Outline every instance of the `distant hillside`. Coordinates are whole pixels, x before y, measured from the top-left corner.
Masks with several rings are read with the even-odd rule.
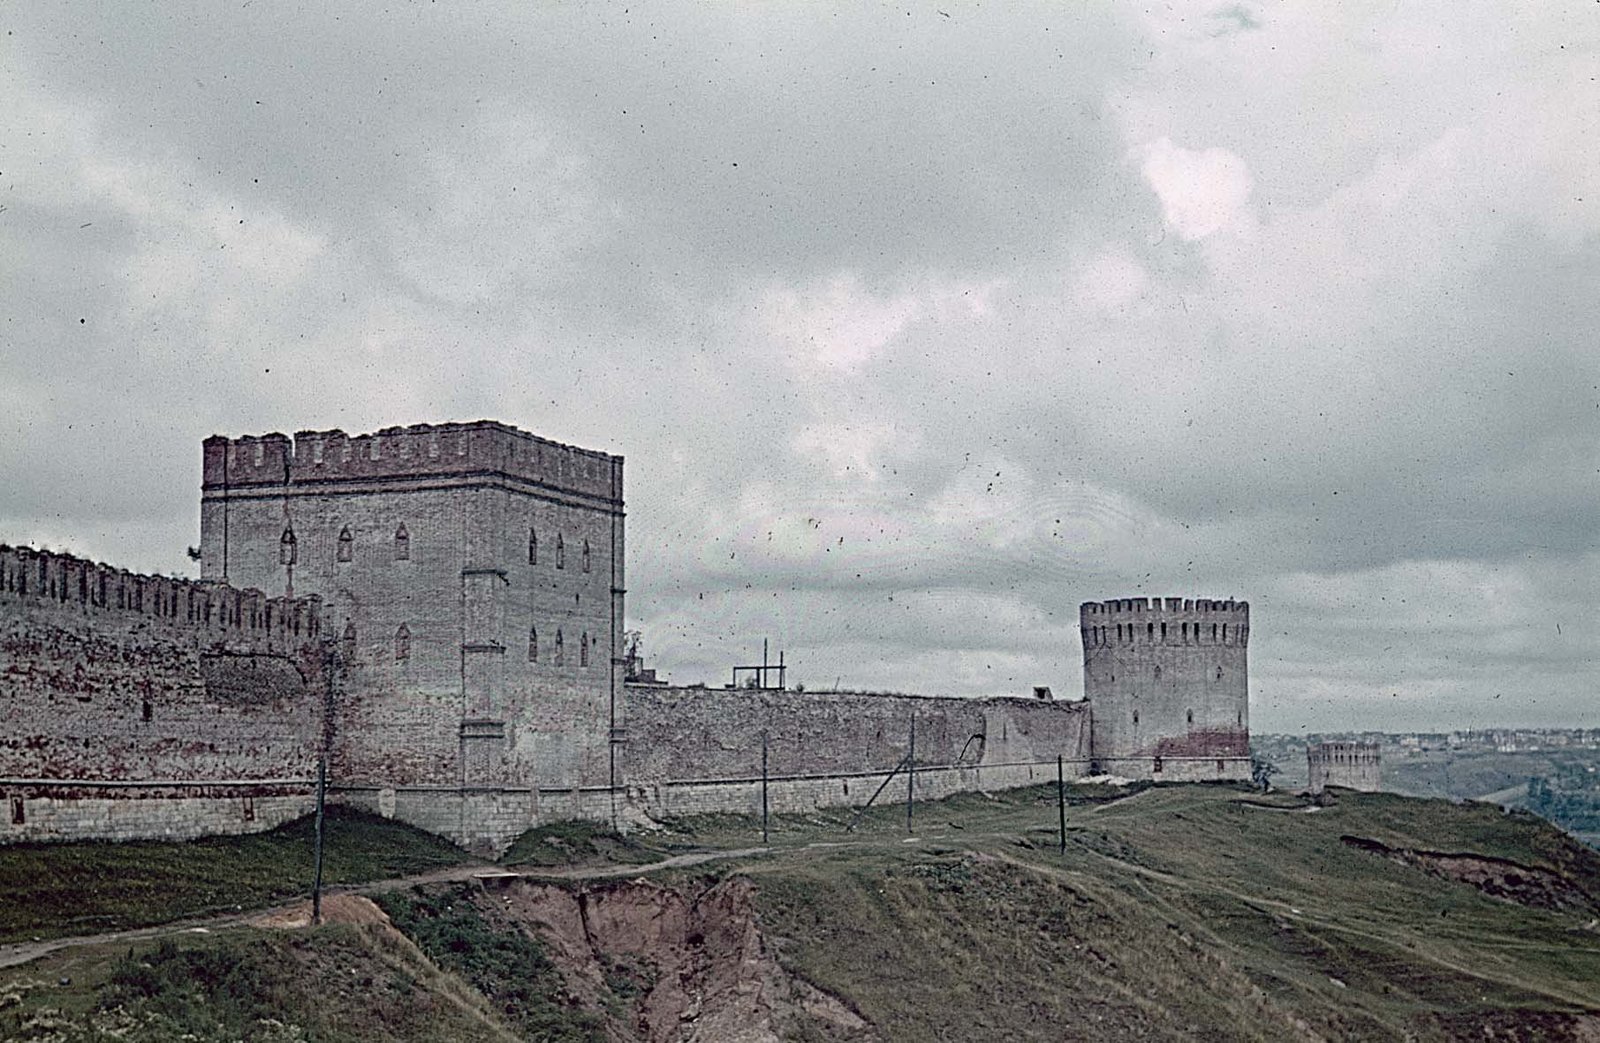
[[[759,823],[729,816],[672,823],[670,829],[624,841],[588,830],[550,829],[524,839],[513,857],[542,867],[392,890],[340,906],[347,924],[318,930],[252,928],[63,951],[0,973],[0,1036],[9,1039],[350,1039],[726,1040],[1597,1039],[1600,1020],[1600,857],[1537,818],[1488,806],[1336,791],[1327,807],[1218,785],[1071,790],[1065,852],[1060,852],[1053,787],[920,805],[908,840],[901,807],[874,810],[850,833],[846,814],[774,818],[769,854],[739,853],[759,845]],[[613,864],[677,855],[675,868]]]

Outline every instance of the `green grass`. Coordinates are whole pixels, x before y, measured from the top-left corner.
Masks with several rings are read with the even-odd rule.
[[[624,835],[597,823],[574,821],[556,823],[529,830],[516,839],[500,860],[503,864],[545,867],[600,864],[642,864],[661,860],[668,852],[653,835]]]
[[[605,1038],[601,1018],[563,1000],[566,990],[561,975],[538,940],[508,925],[490,923],[471,899],[477,888],[459,883],[385,894],[375,898],[397,928],[405,934],[439,967],[459,974],[488,999],[500,1016],[526,1038],[553,1043],[601,1043]]]
[[[767,852],[653,874],[650,886],[703,895],[708,871],[751,878],[765,944],[790,973],[838,997],[886,1040],[969,1039],[1455,1039],[1491,1028],[1503,1039],[1569,1039],[1600,1026],[1600,935],[1587,912],[1530,908],[1343,842],[1345,836],[1368,838],[1393,848],[1478,855],[1544,869],[1600,903],[1600,857],[1541,820],[1490,806],[1337,791],[1327,806],[1222,785],[1166,785],[1068,790],[1066,851],[1058,851],[1056,792],[1053,785],[918,804],[909,836],[902,806],[773,816]],[[0,1038],[40,1011],[44,996],[72,1026],[115,1017],[168,1018],[165,1028],[203,1026],[198,1038],[274,1038],[264,1019],[292,1020],[304,1039],[334,1039],[312,1015],[285,1017],[307,1001],[299,981],[323,977],[332,989],[388,982],[345,938],[368,944],[380,927],[270,936],[253,954],[203,952],[212,942],[184,934],[172,952],[143,946],[128,960],[65,970],[79,954],[56,953],[37,966],[38,983],[10,1002],[0,973]],[[600,955],[596,982],[566,981],[519,907],[464,884],[437,884],[380,896],[382,907],[433,963],[403,973],[417,979],[414,1006],[488,1019],[470,1038],[504,1032],[538,1040],[627,1039],[656,979],[650,950],[623,962]],[[686,850],[737,851],[760,846],[760,819],[720,814],[675,820],[658,832],[623,837],[586,824],[548,827],[523,837],[506,861],[526,865],[640,864]],[[113,886],[96,875],[140,872],[133,845],[73,845],[122,854],[71,883],[42,879],[72,865],[34,866],[29,877],[5,877],[3,918],[42,893],[66,916],[72,891]],[[373,832],[353,871],[377,873],[432,845],[435,857],[462,858],[448,845],[377,820],[353,820],[345,836]],[[793,1039],[851,1039],[848,1030],[800,1011],[792,1016]],[[389,1015],[360,1016],[366,1039],[414,1038]],[[237,860],[243,847],[276,842],[268,835],[208,843]],[[255,878],[224,858],[216,872],[234,889]],[[344,946],[327,963],[293,944]],[[174,888],[185,878],[164,860],[154,878]],[[115,885],[123,907],[154,890]],[[150,845],[162,859],[203,845]],[[259,855],[246,863],[270,880],[274,861]],[[259,1006],[241,982],[263,981]],[[75,979],[67,989],[49,985],[58,971]]]
[[[103,946],[57,953],[35,964],[0,972],[0,1039],[52,1043],[123,1040],[133,1043],[167,1043],[172,1040],[349,1043],[356,1041],[509,1040],[517,1038],[495,1019],[480,996],[435,968],[388,928],[334,925],[311,931],[232,930],[119,947]]]
[[[809,981],[848,998],[892,1040],[953,1036],[979,1010],[976,1036],[1000,1038],[1288,1038],[1295,1023],[1339,1039],[1454,1038],[1467,1023],[1538,1026],[1531,1038],[1565,1038],[1579,1013],[1600,1014],[1600,933],[1585,928],[1585,917],[1529,909],[1348,846],[1341,835],[1365,835],[1399,847],[1481,854],[1554,869],[1592,895],[1600,895],[1600,860],[1543,821],[1481,806],[1341,792],[1331,807],[1304,813],[1293,799],[1254,797],[1226,787],[1162,785],[1122,799],[1070,807],[1067,851],[1057,854],[1052,792],[1018,791],[990,803],[965,798],[919,809],[920,841],[907,843],[891,829],[866,832],[863,845],[750,865],[764,919],[787,965]]]
[[[0,846],[0,942],[120,930],[206,914],[259,907],[309,892],[313,877],[313,825],[309,816],[264,833],[181,842],[92,842]],[[445,840],[397,822],[339,808],[329,808],[325,822],[324,881],[327,886],[409,875],[469,861],[467,854]]]

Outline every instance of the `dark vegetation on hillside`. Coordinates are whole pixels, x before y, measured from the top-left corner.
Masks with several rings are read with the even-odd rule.
[[[119,930],[203,915],[253,908],[309,894],[313,878],[313,821],[308,816],[263,833],[172,843],[150,841],[128,842],[29,843],[0,847],[0,942]],[[324,881],[328,886],[411,875],[468,861],[466,853],[443,839],[397,822],[331,806],[325,820]]]
[[[459,974],[488,999],[504,1022],[526,1038],[555,1043],[600,1043],[605,1039],[600,1018],[565,1000],[567,990],[544,946],[526,932],[490,923],[474,900],[476,885],[454,884],[383,894],[375,899],[394,925],[409,938],[440,968]]]

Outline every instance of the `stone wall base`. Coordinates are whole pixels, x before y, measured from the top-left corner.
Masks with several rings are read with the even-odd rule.
[[[1096,758],[1095,763],[1101,773],[1130,779],[1176,782],[1232,781],[1251,781],[1251,762],[1249,756],[1234,756],[1216,757],[1159,757]]]
[[[250,785],[227,786],[225,796],[206,789],[195,792],[144,792],[139,789],[107,790],[92,796],[55,796],[35,791],[7,791],[0,803],[0,843],[39,841],[130,840],[185,840],[208,836],[262,832],[314,811],[314,789],[285,793],[282,786],[272,786],[269,793],[252,792]]]

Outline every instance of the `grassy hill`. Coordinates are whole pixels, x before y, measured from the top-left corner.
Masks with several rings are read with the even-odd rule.
[[[900,808],[870,812],[851,833],[848,813],[775,817],[768,853],[651,870],[635,863],[647,857],[737,851],[759,845],[759,823],[729,816],[682,821],[640,840],[621,841],[590,830],[542,831],[513,850],[544,875],[435,883],[374,896],[388,917],[312,931],[238,927],[108,948],[81,947],[0,972],[0,1039],[157,1039],[181,1026],[199,1039],[396,1040],[457,1038],[666,1040],[1207,1039],[1596,1039],[1600,1021],[1600,857],[1536,818],[1486,806],[1337,791],[1328,807],[1219,786],[1157,786],[1124,791],[1073,789],[1065,851],[1059,851],[1053,788],[920,805],[910,838]],[[241,987],[217,952],[244,954],[259,991]]]

